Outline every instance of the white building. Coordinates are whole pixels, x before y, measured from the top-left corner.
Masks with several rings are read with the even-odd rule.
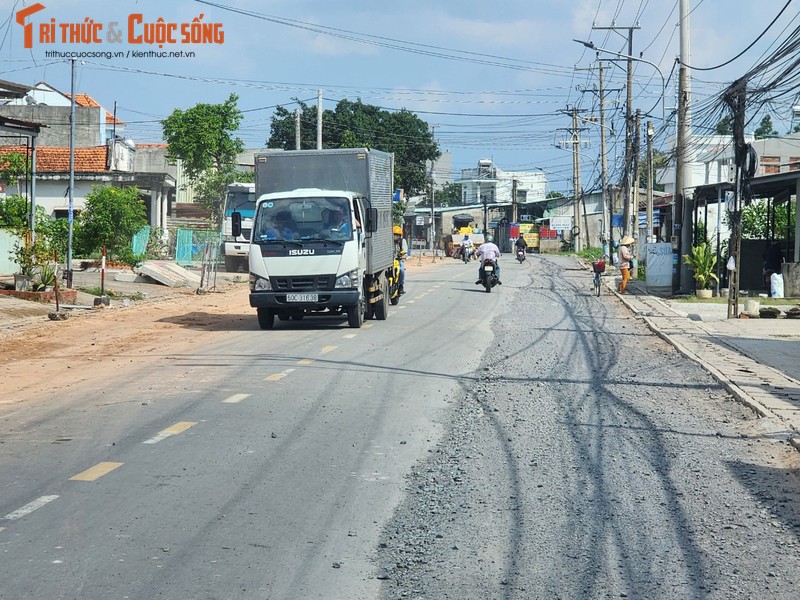
[[[455,182],[461,185],[462,199],[462,205],[497,204],[512,203],[516,200],[520,216],[526,214],[526,205],[545,201],[546,197],[547,181],[545,174],[540,171],[529,172],[505,171],[494,166],[491,160],[483,159],[478,162],[477,168],[461,170],[461,179]]]

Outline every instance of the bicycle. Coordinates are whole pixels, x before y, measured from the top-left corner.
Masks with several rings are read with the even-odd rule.
[[[595,295],[599,297],[601,294],[601,276],[605,271],[606,265],[605,260],[601,258],[596,261],[592,262],[593,278],[593,288]]]

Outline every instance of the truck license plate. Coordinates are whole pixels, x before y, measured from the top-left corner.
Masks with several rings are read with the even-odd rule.
[[[318,294],[302,293],[291,293],[286,295],[287,302],[318,302]]]

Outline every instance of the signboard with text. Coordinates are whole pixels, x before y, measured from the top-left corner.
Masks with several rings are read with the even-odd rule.
[[[572,229],[572,217],[567,216],[565,217],[550,217],[550,229],[558,231],[568,231]]]

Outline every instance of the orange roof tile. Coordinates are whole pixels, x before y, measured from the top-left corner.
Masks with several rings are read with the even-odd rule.
[[[97,108],[101,108],[103,107],[90,96],[84,93],[75,94],[75,104],[82,107]],[[106,124],[119,124],[123,125],[125,124],[107,111],[105,111]],[[71,98],[70,94],[65,94],[67,98]]]
[[[43,147],[37,147],[36,162],[36,168],[38,172],[69,172],[69,147]],[[75,172],[106,172],[107,146],[105,146],[75,148]],[[24,155],[26,154],[26,146],[0,146],[0,155],[15,152]]]

